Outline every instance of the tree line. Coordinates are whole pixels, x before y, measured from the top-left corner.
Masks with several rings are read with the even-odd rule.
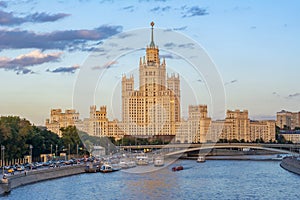
[[[62,134],[61,138],[56,134],[49,131],[44,128],[41,128],[31,124],[28,120],[19,118],[18,116],[2,116],[0,119],[0,144],[5,148],[4,152],[5,160],[9,160],[18,158],[22,158],[26,155],[30,155],[30,147],[32,147],[32,157],[37,157],[41,154],[50,154],[52,151],[53,155],[57,149],[57,153],[64,151],[69,152],[69,145],[70,147],[70,153],[75,155],[79,149],[80,151],[78,152],[83,153],[83,145],[79,137],[77,132],[76,127],[61,128]]]
[[[86,154],[89,155],[93,150],[94,146],[101,146],[105,148],[107,152],[105,153],[116,152],[116,148],[109,138],[101,137],[91,136],[84,132],[80,131],[74,126],[70,126],[60,129],[62,133],[62,137],[60,137],[55,133],[48,130],[44,127],[38,127],[30,123],[30,121],[21,118],[17,116],[2,116],[0,119],[0,145],[5,147],[5,151],[4,155],[6,160],[10,160],[19,158],[23,158],[27,155],[30,155],[31,151],[30,147],[32,147],[32,157],[35,158],[39,157],[42,154],[55,154],[59,155],[59,153],[64,152],[68,154],[77,154],[82,155]],[[1,152],[1,159],[2,157],[2,150]]]

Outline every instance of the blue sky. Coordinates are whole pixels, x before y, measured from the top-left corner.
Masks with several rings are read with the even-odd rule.
[[[215,64],[223,80],[226,97],[226,109],[248,109],[252,119],[274,118],[276,112],[285,109],[293,111],[300,111],[300,81],[299,77],[300,67],[299,53],[300,49],[300,18],[299,14],[300,2],[296,0],[270,0],[260,1],[256,0],[194,1],[112,1],[72,0],[48,1],[21,0],[19,1],[0,1],[0,115],[18,115],[28,119],[38,125],[42,125],[49,114],[51,108],[60,108],[65,109],[73,107],[73,91],[79,74],[93,50],[101,48],[101,44],[115,34],[149,27],[151,21],[155,21],[155,27],[162,29],[170,29],[186,36],[202,46]],[[139,57],[144,55],[144,51],[139,51],[119,60],[116,67],[120,73],[125,64],[137,69]],[[175,67],[186,65],[178,59],[166,57],[167,65]],[[199,94],[198,103],[209,104],[208,91]],[[101,91],[97,92],[95,103],[98,107],[104,103]],[[80,110],[80,113],[88,113],[90,105],[86,105],[86,110]],[[194,77],[194,81],[206,79],[204,77]],[[187,105],[182,105],[183,113],[186,113]],[[121,80],[115,80],[116,88]],[[206,88],[200,82],[198,87]],[[140,36],[149,38],[149,34]]]

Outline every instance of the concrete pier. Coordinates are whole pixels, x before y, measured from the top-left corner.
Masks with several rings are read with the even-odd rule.
[[[300,175],[300,160],[297,160],[297,157],[288,157],[284,158],[280,164],[281,167],[287,170],[296,174]]]

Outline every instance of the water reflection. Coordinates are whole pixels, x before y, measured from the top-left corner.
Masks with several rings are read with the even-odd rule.
[[[124,173],[122,174],[122,178],[126,178],[125,183],[126,181],[125,188],[125,193],[129,193],[133,197],[141,197],[141,194],[144,198],[146,196],[154,198],[160,198],[162,193],[167,193],[173,189],[171,188],[176,188],[177,186],[178,180],[177,176],[174,176],[172,170],[171,172],[170,167],[165,167],[158,170],[152,172],[136,174],[130,174]]]

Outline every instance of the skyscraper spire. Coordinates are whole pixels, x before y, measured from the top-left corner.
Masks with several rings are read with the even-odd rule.
[[[154,40],[153,31],[154,27],[153,29],[154,24],[153,20],[150,24],[152,28],[151,29],[151,38],[150,47],[155,47]]]

